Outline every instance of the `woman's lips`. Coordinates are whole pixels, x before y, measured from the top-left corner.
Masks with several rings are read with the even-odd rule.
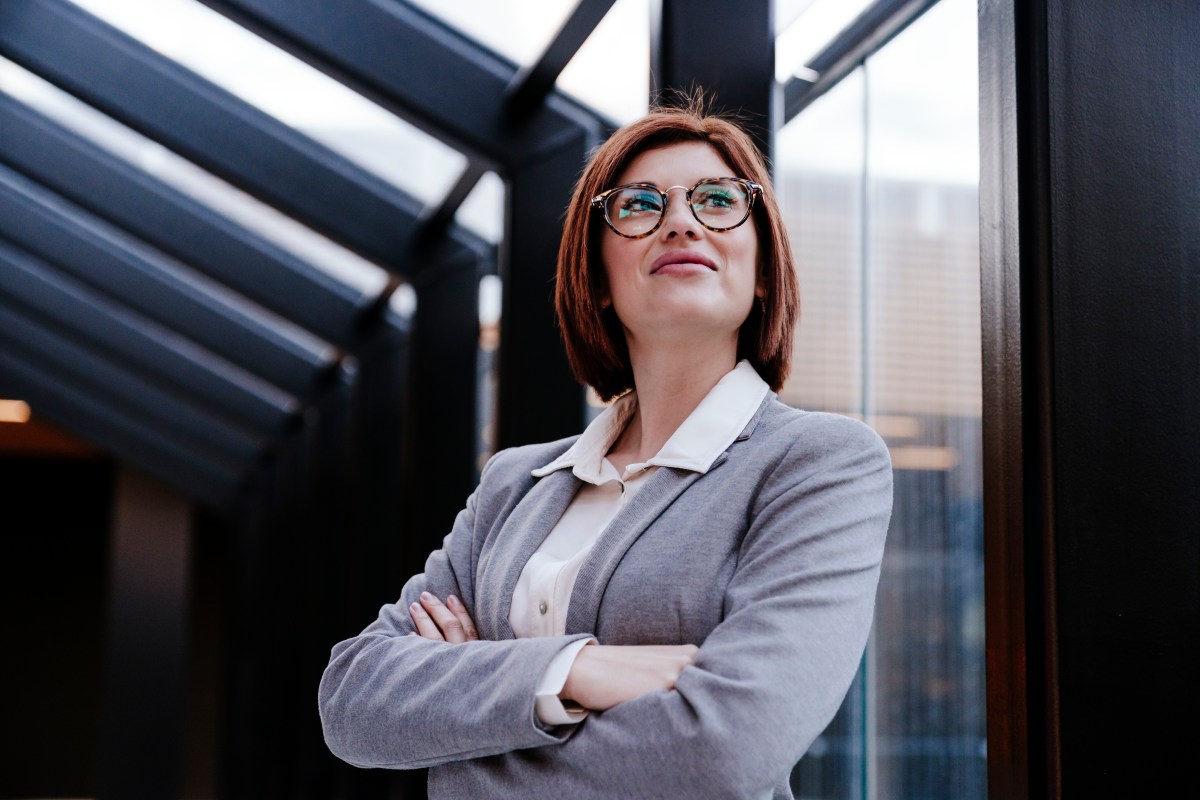
[[[711,260],[696,252],[684,250],[678,250],[664,254],[653,262],[650,274],[674,274],[679,275],[705,271],[716,271],[716,266]]]

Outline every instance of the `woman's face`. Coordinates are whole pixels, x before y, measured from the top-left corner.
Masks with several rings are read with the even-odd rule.
[[[714,233],[696,220],[685,201],[685,189],[673,188],[668,193],[667,211],[658,230],[640,240],[621,237],[605,225],[601,243],[601,254],[611,295],[609,299],[631,342],[718,337],[732,337],[736,347],[736,333],[748,315],[761,282],[758,267],[758,238],[753,219],[731,230]],[[707,177],[738,177],[712,147],[702,142],[684,142],[647,151],[634,158],[613,184],[650,183],[664,190],[676,186],[690,187]]]

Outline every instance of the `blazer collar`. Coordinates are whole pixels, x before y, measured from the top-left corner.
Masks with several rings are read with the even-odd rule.
[[[747,360],[740,360],[733,370],[722,377],[655,455],[643,464],[630,465],[634,468],[648,466],[671,467],[701,473],[707,472],[719,457],[744,431],[771,391]],[[550,463],[531,471],[534,477],[543,477],[557,470],[570,468],[577,478],[595,484],[601,483],[603,459],[635,413],[637,406],[636,392],[629,392],[619,398],[597,416],[572,447]]]

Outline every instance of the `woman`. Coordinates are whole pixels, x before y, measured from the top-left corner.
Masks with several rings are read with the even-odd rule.
[[[429,769],[429,797],[712,798],[790,798],[789,771],[840,706],[866,645],[892,497],[890,459],[880,439],[864,424],[842,416],[794,410],[775,399],[788,371],[799,297],[788,242],[762,160],[743,130],[696,107],[658,110],[620,130],[596,151],[573,192],[559,256],[556,308],[573,370],[611,404],[576,438],[503,450],[492,457],[442,547],[361,635],[335,645],[319,691],[326,740],[334,754],[358,766]]]

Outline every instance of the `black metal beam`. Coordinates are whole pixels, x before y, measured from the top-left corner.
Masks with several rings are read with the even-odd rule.
[[[0,237],[0,298],[23,305],[34,313],[55,320],[56,328],[111,354],[112,359],[166,383],[240,425],[256,431],[267,439],[280,435],[290,423],[301,406],[295,398],[75,280],[69,278]]]
[[[244,299],[53,194],[6,167],[0,166],[0,234],[32,253],[173,330],[289,392],[302,396],[309,394],[339,356],[333,347],[247,303]]]
[[[0,160],[82,207],[297,324],[343,347],[353,343],[356,318],[372,299],[289,252],[233,223],[230,219],[151,176],[7,96],[0,93]]]
[[[24,398],[46,418],[61,428],[86,436],[89,441],[168,483],[198,502],[222,513],[231,512],[244,489],[239,466],[216,462],[187,450],[118,407],[113,407],[67,384],[28,359],[17,356],[12,347],[0,347],[0,384],[6,392]]]
[[[664,102],[674,105],[677,91],[705,90],[715,109],[737,113],[770,164],[779,114],[778,88],[775,79],[773,2],[769,0],[733,3],[722,0],[661,0],[661,5],[651,4],[656,13],[651,32],[651,70],[652,92]]]
[[[783,124],[787,123],[809,105],[832,88],[871,55],[881,48],[935,4],[938,0],[878,0],[867,8],[806,66],[819,75],[813,82],[796,76],[787,81],[783,89]]]
[[[553,91],[541,108],[517,125],[504,113],[507,88],[518,74],[515,66],[427,13],[400,1],[383,3],[366,0],[347,0],[334,4],[311,0],[200,0],[206,4],[476,160],[504,172],[507,167],[584,130],[598,140],[609,127],[593,113]]]
[[[512,119],[521,119],[535,109],[554,88],[557,78],[613,6],[616,0],[581,0],[538,59],[531,65],[521,68],[506,87],[505,111]],[[614,58],[619,57],[619,53],[613,53]]]
[[[241,189],[382,266],[402,274],[408,269],[409,245],[421,207],[414,198],[380,178],[64,0],[15,0],[0,4],[0,53],[137,131],[165,145]],[[343,20],[349,16],[344,5],[321,4],[327,15]],[[453,236],[471,247],[475,238],[456,228]],[[300,16],[297,4],[287,3],[281,14]],[[357,50],[361,43],[352,38],[343,42],[347,49]],[[394,61],[386,69],[395,74]]]
[[[479,162],[469,161],[451,189],[437,206],[422,215],[417,234],[414,238],[414,249],[418,251],[427,249],[443,238],[453,222],[458,210],[487,171],[485,166]]]

